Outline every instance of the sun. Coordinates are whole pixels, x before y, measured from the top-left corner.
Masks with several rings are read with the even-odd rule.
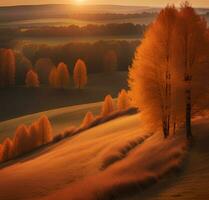
[[[83,4],[85,1],[86,0],[75,0],[76,4]]]

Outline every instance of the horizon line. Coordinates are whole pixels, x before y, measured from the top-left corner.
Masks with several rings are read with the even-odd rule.
[[[47,3],[49,4],[16,4],[6,5],[2,4],[2,5],[0,4],[1,9],[3,7],[10,7],[27,6],[39,6],[56,5],[66,5],[79,6],[77,7],[82,6],[117,6],[132,7],[136,7],[153,8],[163,8],[166,6],[160,5],[156,6],[136,5],[130,4],[132,5],[124,4],[95,4],[88,3],[83,4],[67,3],[51,3],[53,4]],[[200,9],[209,9],[209,4],[208,7],[202,6],[203,7],[196,6],[192,6],[193,8]],[[167,5],[169,5],[168,3]],[[170,5],[172,5],[171,3]],[[176,7],[178,7],[177,5]]]

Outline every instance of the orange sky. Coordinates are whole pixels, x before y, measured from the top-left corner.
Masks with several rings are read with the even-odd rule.
[[[111,4],[130,5],[136,5],[155,6],[164,6],[169,3],[173,3],[180,4],[178,3],[182,1],[180,0],[58,0],[60,1],[54,0],[0,0],[0,5],[9,5],[28,4],[40,4],[59,3],[75,3],[79,1],[82,1],[83,3],[92,4]],[[190,0],[193,6],[198,7],[209,7],[209,0]]]

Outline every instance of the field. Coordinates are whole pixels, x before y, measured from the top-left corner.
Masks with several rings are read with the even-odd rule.
[[[0,103],[5,106],[0,108],[0,112],[3,113],[0,117],[1,121],[25,115],[39,112],[51,109],[80,104],[102,101],[106,95],[111,94],[115,98],[118,94],[120,90],[127,87],[127,72],[118,72],[111,75],[97,74],[93,74],[89,75],[87,88],[80,90],[75,89],[71,86],[68,90],[61,91],[44,86],[37,89],[30,89],[23,87],[25,86],[12,88],[0,89],[0,94],[2,98],[0,98]],[[72,81],[70,85],[73,85]],[[114,82],[114,85],[111,84]]]
[[[162,173],[172,166],[175,159],[180,160],[183,155],[184,141],[183,137],[176,137],[175,140],[170,140],[166,146],[160,145],[163,141],[160,135],[155,135],[149,134],[144,131],[139,129],[139,115],[134,115],[117,119],[86,131],[74,137],[52,146],[48,147],[26,157],[16,161],[16,164],[1,169],[0,196],[1,199],[23,199],[33,198],[38,199],[45,196],[48,199],[57,199],[57,196],[62,199],[76,199],[76,197],[84,199],[84,195],[89,195],[89,200],[96,198],[90,196],[98,192],[102,197],[104,193],[109,193],[109,188],[119,178],[122,183],[117,186],[123,188],[126,184],[135,185],[135,181],[139,181],[143,184],[144,179],[151,179],[149,170],[145,169],[154,164],[159,168],[151,168],[157,177],[157,173]],[[53,112],[54,118],[60,119],[54,126],[55,130],[58,129],[63,130],[66,126],[66,121],[74,117],[75,111],[75,107],[68,108],[64,111],[65,115],[59,110],[46,113],[50,116]],[[161,155],[169,165],[167,166],[161,166],[159,161],[155,159],[142,166],[140,163],[144,162],[145,157],[141,156],[143,151],[148,157],[154,149],[156,153],[166,147],[166,154]],[[85,109],[91,110],[94,104],[80,106],[80,117]],[[22,122],[30,121],[33,116],[29,116],[22,119],[16,119],[17,121]],[[90,181],[91,183],[86,191],[83,187]],[[15,120],[7,123],[8,128],[14,124]],[[95,184],[95,179],[105,180]],[[86,192],[83,193],[76,193],[77,190]],[[76,189],[72,194],[71,187]],[[175,154],[181,155],[176,158]],[[136,166],[138,169],[138,173],[136,173]],[[13,193],[7,191],[12,189]],[[99,187],[102,187],[102,191],[100,191]],[[173,143],[176,143],[175,148]],[[142,179],[142,173],[144,174]],[[99,106],[99,104],[94,105]]]

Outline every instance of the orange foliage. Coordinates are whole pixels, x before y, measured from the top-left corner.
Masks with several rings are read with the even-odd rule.
[[[52,141],[53,136],[52,135],[52,127],[50,121],[49,121],[47,116],[44,115],[39,119],[38,124],[38,129],[40,136],[41,144],[46,144]]]
[[[93,116],[92,112],[87,112],[87,114],[86,114],[81,126],[82,127],[86,127],[90,125],[94,120],[94,114]]]
[[[101,114],[102,116],[106,116],[114,111],[114,103],[112,98],[111,95],[107,95],[105,98],[104,102],[103,102]]]
[[[29,131],[27,127],[24,125],[20,125],[16,130],[13,140],[14,148],[14,152],[15,156],[18,156],[24,154],[28,152],[30,148],[30,143],[31,143],[29,135]]]
[[[87,69],[86,65],[84,61],[80,59],[78,59],[75,65],[74,70],[74,74],[73,74],[75,86],[80,89],[81,88],[83,88],[87,83]]]
[[[127,92],[125,92],[127,91],[123,89],[118,95],[117,106],[118,110],[122,110],[127,109],[131,106],[131,102]]]
[[[48,80],[49,78],[49,83],[53,88],[57,88],[62,89],[67,88],[69,85],[70,78],[69,71],[67,65],[63,64],[65,63],[60,63],[56,69],[56,67],[52,68],[52,69],[49,75]]]
[[[52,141],[53,137],[51,124],[46,116],[44,115],[37,121],[32,124],[29,128],[25,125],[21,125],[16,129],[13,141],[8,138],[4,141],[2,145],[0,143],[0,161],[4,162],[10,160],[14,157],[20,156],[33,150],[42,145],[44,145]]]
[[[57,74],[56,79],[57,77],[57,81],[56,81],[58,89],[59,88],[63,88],[63,89],[68,87],[69,85],[70,76],[69,75],[69,71],[67,65],[63,63],[60,63],[57,68]]]
[[[36,122],[34,122],[29,128],[29,134],[30,140],[31,150],[36,148],[42,145],[41,140],[41,136],[39,135],[41,135],[39,131],[39,124]]]
[[[40,81],[39,83],[39,79],[37,73],[32,70],[29,70],[26,75],[26,79],[25,82],[27,87],[34,88],[39,87]]]
[[[58,71],[57,73],[57,68],[55,67],[50,71],[49,78],[49,82],[50,86],[52,86],[54,88],[58,88],[59,87],[57,81],[58,78],[57,77]]]
[[[193,105],[198,102],[192,109],[196,112],[198,107],[202,105],[199,100],[204,100],[209,92],[208,89],[209,64],[208,53],[207,26],[205,21],[195,13],[194,9],[189,7],[187,3],[178,11],[175,7],[167,7],[161,11],[159,15],[146,32],[143,40],[137,50],[133,62],[132,66],[129,71],[129,77],[130,95],[135,105],[141,110],[141,114],[144,124],[151,129],[163,130],[164,136],[166,137],[170,134],[175,132],[176,127],[180,126],[186,122],[185,115],[185,102],[192,101]],[[192,94],[193,96],[188,98],[188,94]]]
[[[14,52],[10,49],[0,49],[0,85],[1,87],[10,86],[15,84],[15,75],[16,69],[15,56]]]
[[[3,141],[2,146],[2,161],[4,162],[9,160],[12,159],[13,155],[13,143],[11,139],[9,138],[7,138]]]

